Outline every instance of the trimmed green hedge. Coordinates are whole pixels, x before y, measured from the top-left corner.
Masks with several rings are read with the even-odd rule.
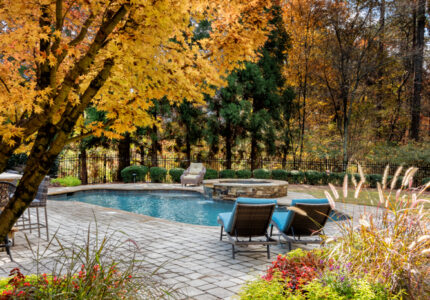
[[[136,182],[140,181],[144,181],[146,176],[148,172],[148,168],[145,166],[138,165],[135,165],[124,168],[121,172],[121,176],[124,182],[126,183],[130,183],[134,182],[134,178],[133,174],[137,175],[136,176],[135,178]]]
[[[206,180],[213,179],[217,179],[218,177],[218,171],[213,169],[206,169],[206,172],[204,178]]]
[[[287,173],[287,181],[291,184],[299,184],[304,183],[305,176],[304,172],[295,170],[293,170],[288,172]]]
[[[310,171],[306,171],[304,174],[305,178],[305,182],[310,185],[323,185],[327,184],[328,180],[328,175],[324,172]]]
[[[255,169],[253,172],[253,177],[257,179],[270,179],[271,177],[271,172],[265,169]]]
[[[159,167],[151,167],[150,170],[150,174],[151,182],[156,183],[161,183],[165,181],[166,179],[167,171],[165,168]]]
[[[230,169],[226,169],[219,172],[219,177],[222,178],[235,178],[236,174],[236,172],[234,170]]]
[[[180,183],[180,178],[182,174],[183,174],[185,170],[182,168],[174,168],[169,170],[169,174],[173,182],[178,183]]]
[[[239,170],[237,171],[236,172],[236,177],[239,178],[244,179],[248,179],[252,177],[252,172],[249,170]]]
[[[288,172],[284,170],[280,169],[276,169],[278,170],[273,170],[271,171],[271,175],[272,179],[279,180],[287,180],[288,176]]]

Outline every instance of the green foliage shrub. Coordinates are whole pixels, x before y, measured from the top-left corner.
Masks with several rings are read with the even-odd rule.
[[[430,182],[430,177],[425,177],[427,178],[423,178],[421,181],[421,184],[424,185],[429,182]]]
[[[382,183],[383,176],[379,174],[367,174],[365,175],[367,186],[371,188],[376,188],[377,186],[377,182]]]
[[[333,172],[328,175],[327,183],[330,183],[334,185],[339,186],[343,185],[343,181],[344,179],[345,173]]]
[[[236,177],[239,178],[243,179],[247,179],[252,177],[252,172],[250,170],[246,170],[246,169],[244,170],[240,170],[236,171]]]
[[[234,170],[230,169],[226,169],[219,172],[219,177],[222,178],[235,178],[235,174],[236,175]]]
[[[150,171],[150,174],[151,182],[156,183],[161,183],[165,181],[166,179],[167,171],[165,168],[159,167],[151,167],[149,173]]]
[[[51,182],[51,183],[58,184],[62,186],[68,186],[66,187],[75,186],[81,185],[81,180],[75,177],[71,176],[66,176],[68,177],[52,179]]]
[[[403,179],[403,176],[398,176],[394,187],[396,189],[402,188],[401,187]],[[391,187],[392,181],[394,178],[395,177],[391,175],[387,177],[387,186],[390,187]]]
[[[328,175],[324,172],[310,171],[308,171],[304,173],[305,175],[305,182],[310,185],[319,185],[326,184],[328,179]]]
[[[304,183],[304,179],[305,177],[304,172],[295,170],[294,170],[287,172],[287,179],[290,184],[299,184]]]
[[[288,172],[284,170],[280,169],[276,170],[272,170],[271,172],[271,175],[272,179],[279,180],[288,180]]]
[[[169,174],[173,182],[179,183],[180,182],[180,178],[182,174],[183,174],[185,170],[182,168],[174,168],[169,170]]]
[[[141,181],[145,181],[145,178],[148,172],[148,167],[139,165],[135,165],[124,168],[121,172],[121,176],[124,182],[126,183],[130,183],[134,182],[135,179],[136,181],[136,182]],[[133,174],[135,174],[135,178],[134,178]]]
[[[265,169],[255,169],[253,172],[253,177],[257,179],[270,179],[271,175],[271,172]]]
[[[206,174],[205,172],[204,179],[206,180],[213,179],[217,179],[218,177],[218,171],[213,169],[206,169]]]

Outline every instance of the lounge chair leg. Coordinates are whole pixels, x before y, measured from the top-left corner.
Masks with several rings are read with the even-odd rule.
[[[267,245],[267,258],[270,259],[270,245]]]
[[[235,248],[233,244],[232,247],[232,258],[235,259]]]
[[[273,233],[273,225],[270,225],[270,229],[271,227],[270,232],[270,237],[272,237]]]
[[[290,242],[288,242],[288,250],[291,251],[292,249],[292,243]]]
[[[221,226],[220,240],[221,242],[222,240],[222,238],[223,234],[222,236],[223,232],[223,228],[225,227]]]
[[[6,250],[7,256],[8,254],[11,260],[12,262],[13,260],[11,253],[10,247],[11,245],[11,241],[10,243],[9,239],[7,235],[4,240]]]

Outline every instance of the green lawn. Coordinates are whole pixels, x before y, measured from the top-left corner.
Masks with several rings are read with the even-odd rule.
[[[366,188],[362,189],[357,199],[354,198],[355,189],[350,188],[348,192],[348,197],[345,199],[343,199],[342,194],[342,187],[336,187],[340,197],[336,202],[341,202],[358,204],[374,206],[378,206],[379,200],[378,191],[375,189]],[[317,198],[326,198],[324,191],[331,191],[328,186],[323,186],[301,185],[289,185],[288,191],[307,193]],[[427,192],[424,198],[430,199],[430,193]],[[425,206],[428,207],[428,205]]]

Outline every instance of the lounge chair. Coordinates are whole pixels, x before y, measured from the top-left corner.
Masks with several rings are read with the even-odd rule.
[[[0,212],[7,205],[14,193],[16,189],[16,185],[10,182],[4,181],[0,181]],[[11,249],[10,249],[13,244],[13,236],[11,240],[10,238],[12,233],[12,235],[17,231],[16,228],[13,228],[10,234],[6,236],[0,245],[1,248],[5,248],[7,253],[12,261],[13,261],[12,255],[11,253]]]
[[[324,234],[323,229],[332,209],[327,199],[296,199],[292,201],[292,207],[296,207],[306,213],[306,215],[301,214],[292,210],[285,212],[274,212],[272,219],[271,236],[273,236],[273,227],[276,227],[279,232],[280,237],[286,238],[288,245],[290,251],[292,247],[292,243],[299,243],[303,244],[320,243],[322,242],[321,235]]]
[[[276,200],[268,199],[238,198],[232,212],[222,213],[218,214],[218,222],[221,226],[220,241],[225,236],[229,239],[224,242],[232,244],[232,257],[235,258],[235,253],[240,252],[248,252],[246,251],[240,251],[235,249],[235,246],[248,245],[267,245],[267,257],[270,258],[270,245],[276,245],[277,241],[269,237],[268,229],[276,204]],[[253,241],[252,238],[257,238],[261,238]],[[240,241],[239,238],[246,238]],[[224,230],[226,234],[222,234]]]
[[[181,184],[184,185],[191,184],[195,185],[199,185],[202,183],[204,176],[206,172],[206,168],[204,167],[202,163],[191,163],[189,167],[181,176]]]

